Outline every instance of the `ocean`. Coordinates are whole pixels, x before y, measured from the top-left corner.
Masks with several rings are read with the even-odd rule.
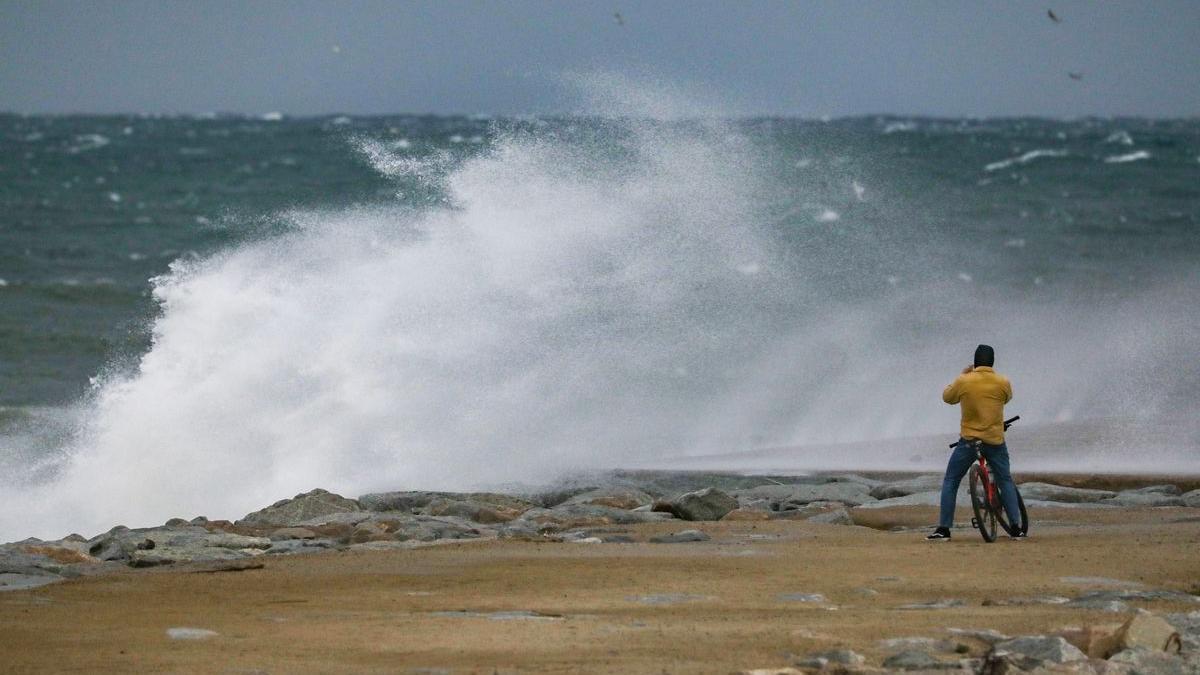
[[[913,467],[910,439],[955,433],[956,413],[937,396],[981,342],[991,343],[1017,394],[1011,407],[1030,428],[1072,430],[1078,452],[1045,469],[1180,471],[1200,470],[1200,358],[1200,120],[925,119],[886,116],[839,119],[646,119],[635,115],[514,118],[416,116],[7,116],[0,121],[0,539],[158,522],[172,516],[232,517],[318,485],[353,496],[373,489],[448,488],[547,480],[565,472],[784,447],[794,449],[796,467],[835,466],[838,446],[859,448],[840,467],[939,469],[937,455]],[[1014,465],[1033,466],[1052,449],[1014,445]]]

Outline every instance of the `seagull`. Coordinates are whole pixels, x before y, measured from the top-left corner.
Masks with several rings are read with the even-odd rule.
[[[1050,9],[1047,9],[1047,16],[1055,23],[1061,23],[1061,19]]]
[[[1071,80],[1080,81],[1084,78],[1083,73],[1073,72],[1069,72],[1068,75]]]
[[[625,23],[623,18],[620,12],[614,12],[613,16],[619,26],[624,27]]]

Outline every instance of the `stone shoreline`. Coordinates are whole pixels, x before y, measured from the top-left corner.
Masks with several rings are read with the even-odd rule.
[[[278,502],[235,521],[175,518],[158,527],[131,529],[119,526],[89,539],[75,534],[58,541],[27,540],[0,546],[0,590],[28,590],[71,578],[110,574],[130,568],[178,568],[191,572],[243,572],[262,568],[269,559],[332,552],[402,551],[448,543],[499,541],[563,544],[648,544],[696,546],[712,541],[705,522],[755,529],[757,523],[779,526],[862,526],[885,531],[907,531],[915,540],[937,502],[940,476],[929,475],[889,480],[846,474],[793,477],[661,472],[617,472],[567,487],[522,494],[405,491],[371,494],[352,499],[317,489]],[[891,654],[876,663],[852,649],[819,650],[794,656],[784,669],[752,672],[840,672],[949,670],[989,673],[1040,671],[1097,672],[1200,672],[1200,585],[1188,592],[1119,582],[1115,588],[1093,588],[1072,595],[1020,594],[984,600],[987,607],[1051,607],[1109,614],[1119,621],[1048,634],[971,636],[976,646],[943,638],[892,644]],[[1021,486],[1037,530],[1040,512],[1113,518],[1124,512],[1179,511],[1185,520],[1199,521],[1200,491],[1166,483],[1114,491],[1027,480]],[[934,598],[895,606],[892,610],[931,611],[964,606],[960,599]],[[829,601],[821,593],[790,593],[785,601],[827,606]],[[1186,611],[1150,614],[1138,608],[1147,603],[1163,603]],[[668,594],[648,604],[692,603],[691,594]],[[978,541],[976,532],[960,525],[955,540]],[[959,518],[970,517],[965,492],[959,494]],[[1165,648],[1149,649],[1161,637]]]

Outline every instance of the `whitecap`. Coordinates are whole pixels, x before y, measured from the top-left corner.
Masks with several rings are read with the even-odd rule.
[[[865,200],[865,187],[855,180],[856,181],[852,181],[852,188],[854,192],[856,199],[861,202]]]
[[[984,170],[989,172],[1004,169],[1016,164],[1025,164],[1039,158],[1048,157],[1064,157],[1068,155],[1066,150],[1034,149],[1019,156],[1006,159],[991,163],[985,166]]]
[[[5,287],[9,285],[9,283],[6,279],[0,278],[0,287]]]
[[[917,126],[915,122],[907,121],[898,121],[889,123],[885,126],[882,133],[886,134],[890,134],[902,132],[908,132],[916,130]]]
[[[100,134],[84,134],[75,137],[75,144],[68,148],[69,153],[75,154],[98,149],[107,145],[111,142],[109,138]]]
[[[761,270],[761,265],[757,262],[751,262],[737,266],[737,270],[744,275],[749,276],[757,275]]]
[[[351,119],[347,116],[339,116],[333,119],[332,119],[330,123],[331,125],[340,126],[351,124]]]
[[[801,169],[810,167],[814,161],[809,158],[802,158],[797,160],[795,164],[796,167]],[[1200,160],[1200,158],[1197,159]]]
[[[449,137],[449,142],[458,144],[459,143],[463,143],[465,139],[462,135],[454,134]]]
[[[394,142],[390,145],[395,149],[407,149],[411,147],[412,143],[406,138],[402,138]]]
[[[1125,163],[1143,160],[1151,158],[1151,154],[1147,151],[1142,150],[1127,154],[1110,156],[1105,158],[1103,162],[1111,164],[1120,163]]]
[[[840,220],[840,213],[830,209],[825,209],[816,216],[815,218],[817,222],[834,222]]]
[[[110,202],[116,203],[120,203],[122,200],[122,195],[117,192],[109,192],[107,196]]]
[[[1026,244],[1026,240],[1023,238],[1013,238],[1006,241],[1004,245],[1011,248],[1023,248]]]
[[[1103,142],[1107,144],[1117,144],[1131,146],[1135,143],[1129,133],[1123,130],[1119,130],[1109,135]]]
[[[973,281],[973,276],[966,272],[959,272],[957,276],[959,280],[964,282],[968,282],[968,283]]]
[[[274,111],[272,112],[268,112],[260,116],[261,121],[283,121],[284,116],[281,112]]]
[[[44,134],[40,132],[33,132],[23,137],[24,142],[36,142],[40,141],[44,139]]]

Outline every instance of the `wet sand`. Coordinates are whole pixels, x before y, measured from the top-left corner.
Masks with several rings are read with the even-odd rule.
[[[956,530],[953,543],[926,543],[920,530],[895,531],[794,521],[648,524],[607,529],[628,532],[638,543],[598,544],[486,541],[390,551],[349,551],[305,556],[260,558],[263,569],[199,574],[195,566],[122,571],[0,596],[0,669],[9,672],[117,671],[136,672],[724,672],[789,665],[791,655],[838,647],[852,647],[877,665],[885,654],[878,640],[911,636],[949,638],[947,627],[994,629],[1013,635],[1048,631],[1063,626],[1120,621],[1124,615],[1051,606],[985,606],[983,601],[1034,595],[1074,596],[1105,585],[1069,580],[1063,577],[1101,577],[1147,588],[1200,592],[1200,509],[1039,509],[1030,514],[1035,526],[1029,541],[984,544],[972,529]],[[874,510],[871,525],[883,528],[926,525],[934,516],[931,507]],[[713,536],[709,542],[666,545],[643,543],[648,536],[696,526]],[[218,634],[205,640],[169,639],[168,628],[205,628]],[[898,606],[941,599],[963,600],[961,608],[910,610]],[[1136,602],[1155,611],[1195,610],[1196,605]],[[800,602],[787,595],[820,593],[828,602]],[[984,643],[957,637],[979,656]]]

